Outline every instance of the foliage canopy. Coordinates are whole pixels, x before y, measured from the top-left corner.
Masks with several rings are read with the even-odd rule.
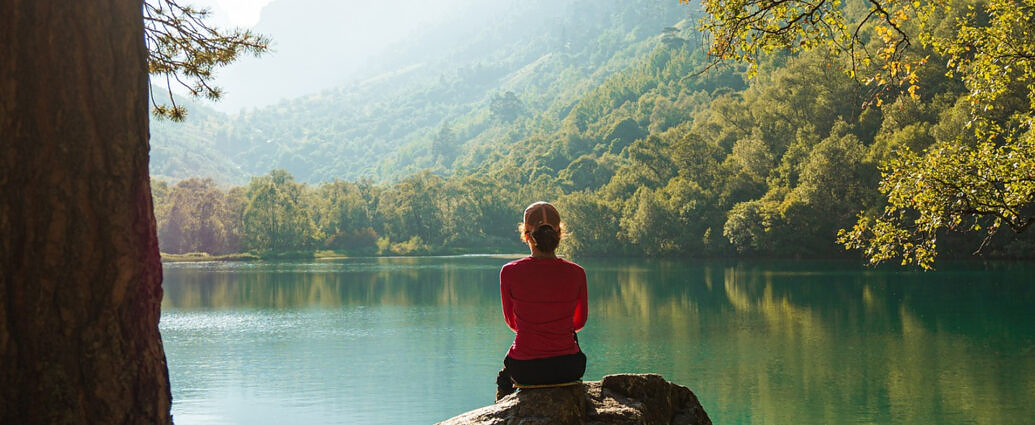
[[[965,87],[966,124],[954,138],[918,151],[903,148],[882,166],[882,178],[879,189],[888,201],[880,213],[862,213],[853,229],[839,233],[839,240],[848,248],[862,248],[873,263],[897,257],[929,269],[937,253],[937,240],[942,230],[986,231],[989,239],[1004,225],[1016,232],[1025,231],[1035,219],[1035,134],[1032,130],[1035,106],[1035,0],[873,0],[850,2],[831,0],[705,0],[707,14],[700,25],[713,36],[710,52],[717,60],[733,59],[757,65],[761,55],[780,50],[800,52],[818,49],[839,62],[843,71],[871,89],[867,102],[879,107],[899,95],[919,99],[926,89],[920,86],[921,75],[932,62],[945,63],[945,76],[960,80]]]

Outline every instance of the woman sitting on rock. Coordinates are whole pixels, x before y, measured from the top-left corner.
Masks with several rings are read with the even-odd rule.
[[[524,210],[524,219],[519,228],[522,240],[529,245],[531,256],[505,264],[500,272],[500,285],[503,315],[506,323],[516,334],[497,379],[497,401],[513,392],[515,383],[521,386],[561,384],[579,380],[585,372],[586,358],[579,347],[576,332],[582,329],[587,319],[587,290],[585,270],[577,264],[557,257],[555,251],[560,241],[563,229],[558,212],[550,203],[536,202]]]

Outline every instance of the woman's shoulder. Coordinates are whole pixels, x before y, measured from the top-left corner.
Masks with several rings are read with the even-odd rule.
[[[516,259],[505,264],[503,267],[504,268],[514,267],[519,266],[525,264],[529,262],[534,258],[530,257],[524,257],[522,258]]]
[[[575,269],[581,271],[585,271],[582,267],[574,262],[561,257],[550,259],[539,259],[530,256],[511,261],[505,264],[501,269],[519,269],[527,267],[531,267],[551,265],[560,265],[566,268]]]
[[[558,258],[559,262],[566,265],[566,266],[579,269],[583,269],[581,266],[574,262],[565,258]]]
[[[560,261],[568,268],[574,272],[581,273],[579,274],[585,275],[585,271],[583,267],[572,261],[565,259],[561,258]]]
[[[532,257],[525,257],[523,258],[517,259],[509,262],[503,265],[501,269],[501,274],[509,271],[513,271],[524,268],[529,264]]]

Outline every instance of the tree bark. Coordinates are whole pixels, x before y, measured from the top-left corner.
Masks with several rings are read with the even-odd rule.
[[[169,424],[171,399],[167,369],[158,326],[162,293],[161,270],[148,176],[148,80],[141,0],[1,0],[0,5],[0,313],[0,424]]]

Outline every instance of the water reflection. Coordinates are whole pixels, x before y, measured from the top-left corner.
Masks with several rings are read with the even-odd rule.
[[[656,370],[682,379],[694,389],[713,396],[705,398],[708,411],[717,410],[724,423],[1028,423],[1034,410],[1028,402],[1035,398],[1032,381],[1035,376],[1033,301],[1030,267],[1020,266],[999,270],[950,269],[934,273],[911,273],[865,270],[838,263],[700,266],[661,263],[649,268],[638,267],[616,272],[616,281],[605,283],[597,301],[602,326],[593,330],[593,341],[607,349],[592,368],[598,375],[621,369]]]
[[[478,258],[471,264],[465,263],[463,257],[450,259],[440,265],[423,259],[399,257],[331,261],[318,263],[222,264],[216,263],[168,264],[165,268],[165,296],[162,309],[298,308],[303,307],[321,307],[326,308],[354,305],[389,305],[402,306],[425,305],[481,305],[487,297],[498,297],[498,270],[484,267],[485,259]]]
[[[618,372],[658,372],[695,390],[716,423],[1028,423],[1035,413],[1035,336],[1031,265],[955,266],[928,273],[862,269],[851,263],[752,263],[586,260],[590,286],[590,323],[579,337],[590,359],[587,379]],[[219,406],[263,404],[273,422],[338,423],[430,423],[491,402],[494,372],[512,336],[499,317],[498,268],[507,259],[474,257],[351,259],[330,262],[263,264],[167,264],[162,326],[173,380],[176,414],[197,423],[263,423],[252,416],[230,416]]]

